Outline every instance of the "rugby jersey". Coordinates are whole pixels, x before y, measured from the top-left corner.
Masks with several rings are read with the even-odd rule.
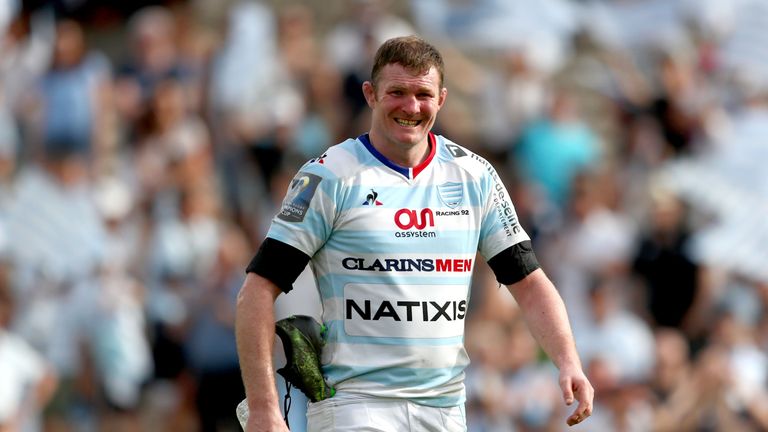
[[[323,308],[322,320],[327,328],[327,342],[322,355],[323,373],[338,392],[407,399],[431,406],[452,407],[465,401],[464,371],[469,362],[464,346],[464,322],[468,307],[471,277],[477,251],[487,260],[502,251],[529,238],[520,225],[507,192],[493,167],[483,158],[441,136],[430,134],[430,154],[422,164],[408,169],[392,163],[372,146],[366,134],[333,146],[322,155],[306,163],[293,178],[279,214],[274,219],[266,236],[289,245],[310,256]]]

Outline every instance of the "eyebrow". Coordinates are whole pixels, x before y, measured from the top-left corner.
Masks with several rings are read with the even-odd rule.
[[[395,91],[399,90],[412,91],[418,94],[423,93],[436,94],[435,90],[431,86],[419,85],[414,87],[406,85],[398,84],[391,84],[383,89],[386,91]]]

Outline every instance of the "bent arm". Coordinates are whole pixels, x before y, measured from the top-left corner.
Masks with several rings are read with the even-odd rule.
[[[255,273],[248,273],[238,295],[235,325],[236,340],[242,376],[245,388],[250,413],[247,430],[286,430],[279,406],[274,374],[273,349],[275,335],[274,302],[281,291],[274,283]]]
[[[560,384],[566,404],[570,405],[575,398],[579,403],[577,409],[568,419],[569,426],[578,423],[591,414],[594,391],[583,371],[580,359],[578,355],[564,303],[553,284],[541,269],[537,269],[518,282],[507,286],[519,304],[529,328],[534,337],[560,371]]]

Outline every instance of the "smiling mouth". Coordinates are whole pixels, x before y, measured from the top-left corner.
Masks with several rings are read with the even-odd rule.
[[[421,120],[411,120],[399,119],[395,119],[395,120],[400,126],[409,127],[413,127],[418,126],[421,122]]]

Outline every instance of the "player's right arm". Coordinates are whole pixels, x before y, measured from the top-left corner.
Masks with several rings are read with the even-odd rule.
[[[275,321],[273,309],[274,301],[282,291],[275,283],[253,272],[249,272],[239,292],[237,302],[235,330],[241,370],[250,412],[245,432],[277,431],[289,432],[280,410],[274,375],[273,350],[275,331]]]

